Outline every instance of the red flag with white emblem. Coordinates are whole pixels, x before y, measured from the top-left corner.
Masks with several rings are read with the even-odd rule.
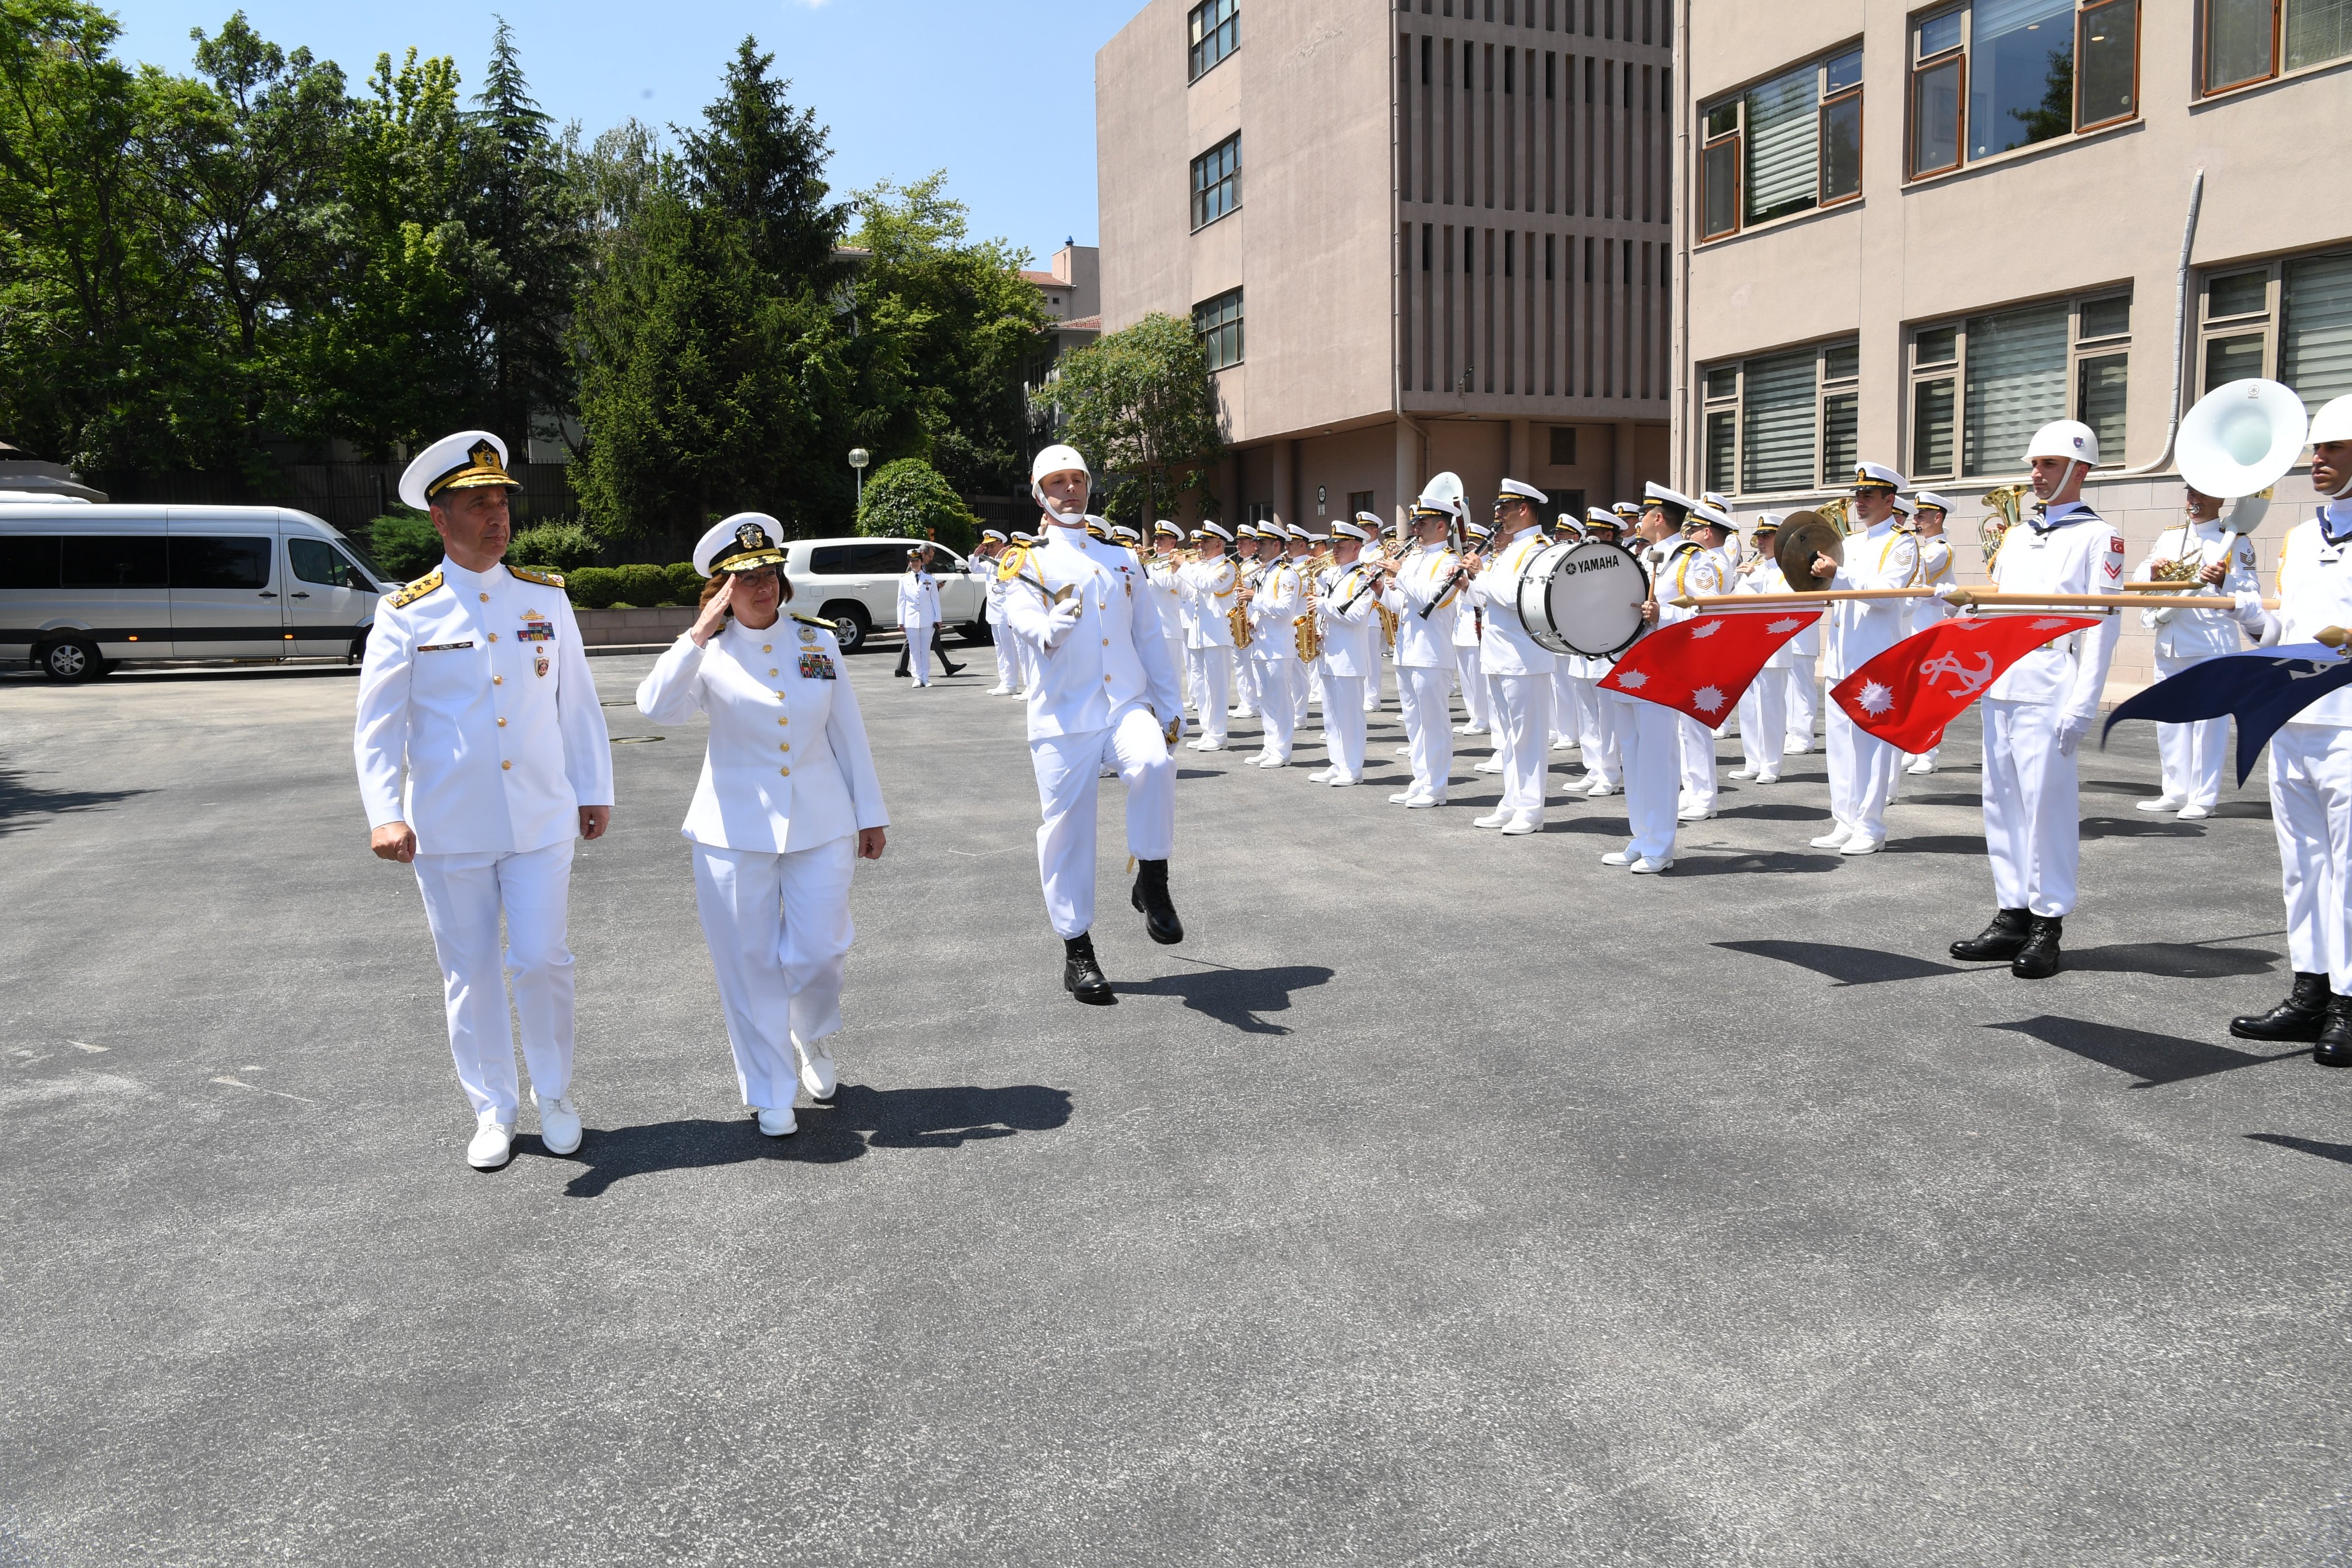
[[[1820,611],[1712,612],[1661,627],[1637,640],[1597,685],[1676,709],[1712,728],[1722,725],[1770,657],[1797,634],[1821,618]]]
[[[1947,727],[2020,658],[2056,638],[2099,625],[2095,616],[2000,614],[1943,620],[1877,654],[1834,686],[1830,694],[1860,728],[1907,753],[1923,753],[1937,746]]]

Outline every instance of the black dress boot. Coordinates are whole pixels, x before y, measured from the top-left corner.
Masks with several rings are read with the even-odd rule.
[[[902,643],[902,650],[893,675],[898,678],[909,678],[909,647]]]
[[[951,675],[961,674],[964,665],[950,663],[943,647],[941,632],[935,627],[931,643],[932,651],[936,653],[946,674]]]
[[[2028,910],[2020,909],[1999,909],[1991,924],[1976,937],[1955,942],[1949,947],[1950,956],[1966,961],[1983,962],[2005,961],[2013,958],[2025,943],[2030,923]]]
[[[2352,997],[2331,996],[2326,1005],[2326,1017],[2314,1051],[2314,1061],[2320,1065],[2331,1067],[2352,1067]]]
[[[2011,972],[2017,977],[2026,979],[2047,978],[2056,974],[2061,967],[2062,917],[2032,916],[2025,940],[2011,962]]]
[[[2233,1037],[2256,1040],[2310,1043],[2319,1039],[2328,1003],[2327,976],[2297,971],[2289,996],[2264,1014],[2233,1017],[2229,1029]]]
[[[1169,892],[1167,860],[1139,860],[1137,875],[1131,894],[1131,906],[1146,915],[1148,935],[1156,942],[1167,946],[1182,942],[1184,933]]]
[[[1117,998],[1096,957],[1088,933],[1066,939],[1065,986],[1080,1002],[1091,1005],[1115,1005]]]

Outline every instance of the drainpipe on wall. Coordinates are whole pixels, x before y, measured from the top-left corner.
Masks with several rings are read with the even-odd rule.
[[[2167,434],[2158,456],[2149,464],[2124,471],[2114,477],[2142,477],[2163,469],[2170,459],[2180,422],[2185,358],[2188,338],[2189,286],[2193,244],[2200,219],[2204,171],[2200,166],[2193,176],[2177,269],[2176,309]]]

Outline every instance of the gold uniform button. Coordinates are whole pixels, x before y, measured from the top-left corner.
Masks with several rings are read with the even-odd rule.
[[[779,722],[780,726],[784,725],[788,725],[789,721],[788,716],[780,716]]]
[[[776,676],[779,673],[778,669],[772,667],[769,673],[770,676]]]
[[[1105,684],[1111,684],[1113,678],[1107,674],[1103,678]]]
[[[780,776],[789,776],[791,769],[787,767],[780,768]]]
[[[772,644],[762,644],[761,652],[772,652]]]
[[[1106,647],[1110,645],[1109,639],[1102,639],[1102,645]]]
[[[502,685],[502,676],[498,675],[494,675],[493,680],[493,685]]]
[[[489,601],[490,597],[487,592],[482,592],[478,596],[480,601],[487,602]]]
[[[498,633],[492,632],[488,634],[488,641],[494,643],[498,640]]]
[[[498,727],[504,727],[508,725],[507,717],[501,716],[497,719]]]
[[[510,770],[512,765],[510,760],[506,760],[501,763],[502,770]]]
[[[787,741],[780,743],[780,751],[789,752],[790,747],[790,743]]]

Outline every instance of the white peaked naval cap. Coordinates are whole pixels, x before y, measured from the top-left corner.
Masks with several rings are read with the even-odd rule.
[[[725,518],[704,534],[696,545],[692,559],[697,572],[707,578],[720,572],[737,573],[784,563],[782,545],[785,530],[777,519],[764,513],[744,512]]]
[[[1211,534],[1230,542],[1234,539],[1234,533],[1220,522],[1213,520],[1203,522],[1198,531],[1202,533]]]
[[[472,430],[448,434],[425,448],[408,464],[399,482],[398,493],[404,504],[415,510],[426,510],[432,499],[450,490],[495,486],[520,488],[520,483],[508,473],[508,446],[499,436],[487,431]]]
[[[1615,528],[1619,522],[1617,515],[1611,509],[1595,505],[1588,507],[1586,516],[1589,523]]]
[[[1922,490],[1916,493],[1914,503],[1916,507],[1924,508],[1930,507],[1949,512],[1951,508],[1951,503],[1938,493],[1929,490]]]
[[[1515,479],[1507,477],[1502,480],[1498,490],[1497,502],[1526,500],[1539,507],[1549,505],[1549,497],[1538,487]]]
[[[1361,540],[1368,541],[1374,536],[1356,522],[1342,519],[1333,522],[1332,529],[1333,535],[1343,535]]]
[[[2074,420],[2061,420],[2045,424],[2036,431],[2023,455],[2027,462],[2042,457],[2057,457],[2083,463],[2087,466],[2095,466],[2100,460],[2097,437],[2087,424]]]
[[[1882,464],[1864,462],[1857,465],[1852,485],[1856,487],[1874,486],[1886,487],[1899,492],[1906,486],[1905,478],[1897,470]]]
[[[1688,512],[1699,504],[1692,498],[1669,487],[1652,482],[1644,484],[1643,498],[1644,504],[1659,504]]]

